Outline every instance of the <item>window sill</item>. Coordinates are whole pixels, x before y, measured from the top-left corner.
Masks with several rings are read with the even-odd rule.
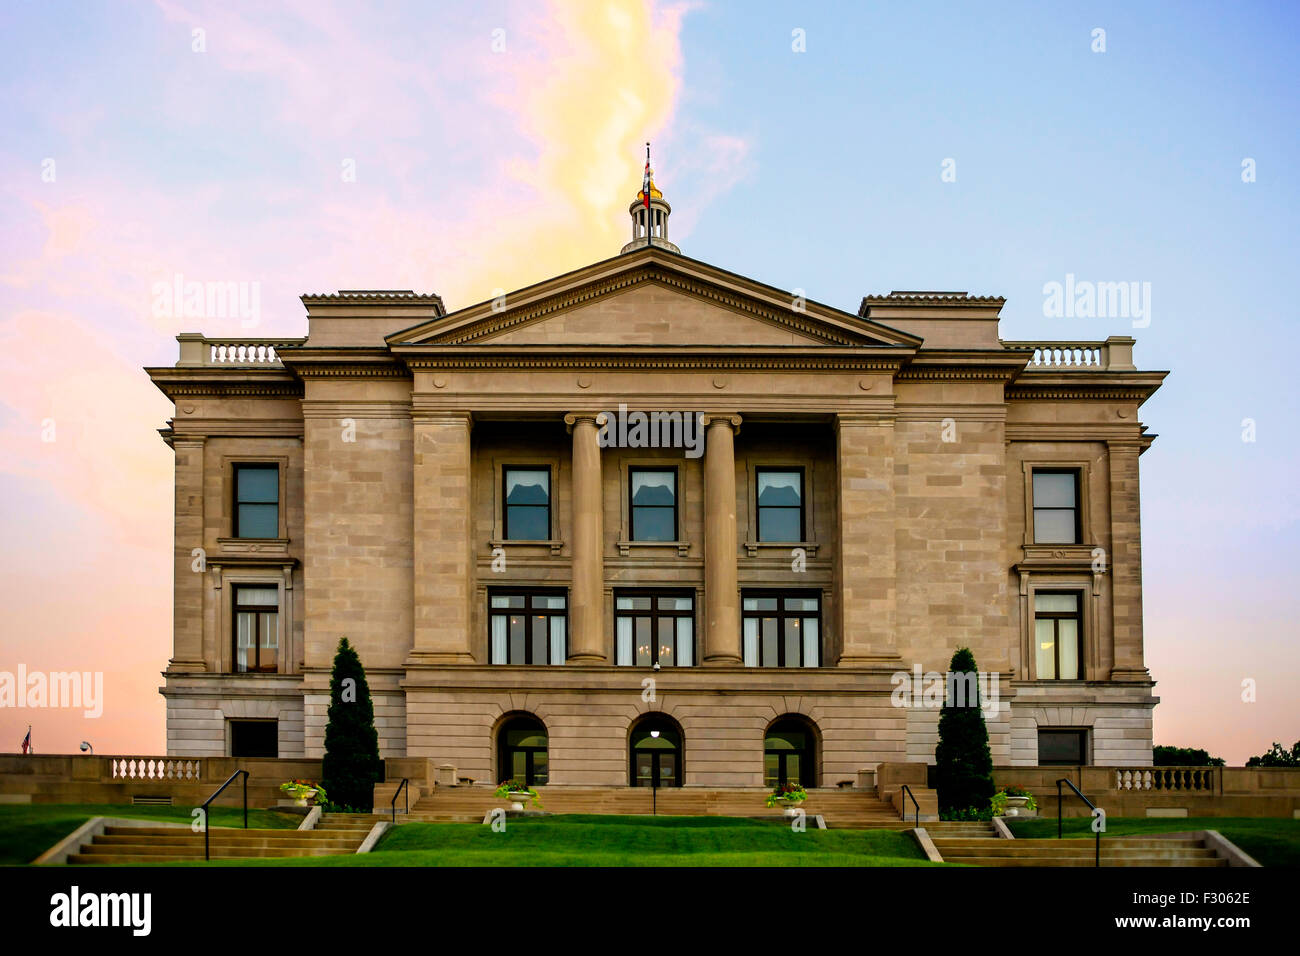
[[[1028,570],[1090,570],[1097,559],[1093,552],[1100,547],[1094,544],[1047,544],[1025,543],[1023,547],[1024,560],[1016,567]],[[1102,555],[1103,560],[1109,557]]]
[[[616,543],[620,556],[628,557],[632,548],[676,548],[679,556],[684,557],[688,555],[691,545],[690,541],[642,541],[620,540]]]
[[[285,538],[262,538],[226,537],[217,539],[218,548],[224,553],[236,554],[245,553],[262,553],[280,555],[286,555],[288,551],[289,539]]]
[[[488,543],[491,549],[510,547],[548,547],[552,555],[558,555],[564,545],[564,541],[548,539],[541,540],[503,539],[491,539]]]
[[[819,547],[817,542],[810,541],[772,542],[766,541],[746,540],[744,544],[748,557],[757,557],[758,549],[774,549],[788,551],[797,548],[804,549],[810,557],[815,556]]]

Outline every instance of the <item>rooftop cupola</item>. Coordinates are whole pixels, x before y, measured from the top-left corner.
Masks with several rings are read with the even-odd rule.
[[[662,192],[655,186],[649,155],[649,143],[647,143],[647,153],[642,188],[638,191],[636,200],[628,208],[632,221],[632,240],[622,248],[621,253],[628,253],[650,245],[680,254],[680,249],[668,239],[668,221],[671,211],[670,205],[664,200]]]

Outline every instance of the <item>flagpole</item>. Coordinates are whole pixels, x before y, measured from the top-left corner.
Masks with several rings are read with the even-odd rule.
[[[651,188],[652,178],[650,174],[650,144],[647,140],[646,147],[646,173],[644,185],[645,197],[645,213],[647,236],[647,247],[652,246],[652,237],[651,210]]]

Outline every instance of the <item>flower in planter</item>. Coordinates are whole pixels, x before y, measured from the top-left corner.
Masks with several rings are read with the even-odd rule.
[[[1031,811],[1037,810],[1038,805],[1032,793],[1022,786],[1011,784],[1003,788],[991,798],[990,804],[994,815],[1000,816],[1006,813],[1009,797],[1026,798],[1025,809]]]
[[[314,797],[323,803],[326,799],[326,794],[324,788],[311,781],[296,779],[281,784],[279,789],[295,800]]]
[[[806,800],[807,796],[806,790],[798,783],[791,782],[777,787],[767,796],[766,806],[770,808],[775,806],[780,801],[791,803]]]
[[[512,779],[508,779],[500,784],[494,795],[503,798],[511,798],[522,801],[529,800],[537,807],[541,807],[540,798],[536,790],[529,787],[525,783]]]

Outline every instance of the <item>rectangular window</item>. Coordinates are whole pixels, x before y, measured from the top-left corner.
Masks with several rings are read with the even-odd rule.
[[[490,659],[492,664],[529,665],[564,665],[567,655],[567,597],[563,591],[548,591],[496,592],[489,595]]]
[[[278,758],[278,722],[274,720],[230,720],[231,757],[257,758],[262,757]]]
[[[233,612],[235,632],[234,661],[235,673],[274,672],[278,671],[278,608],[279,592],[277,586],[259,586],[237,585],[233,589]]]
[[[687,667],[694,665],[694,596],[688,592],[646,591],[642,592],[620,591],[615,596],[616,665],[650,667],[654,665]]]
[[[1037,592],[1034,598],[1034,618],[1037,679],[1082,680],[1082,625],[1079,592]]]
[[[1086,730],[1077,730],[1039,729],[1038,734],[1038,765],[1087,765],[1086,742]]]
[[[238,538],[277,538],[279,534],[278,517],[279,495],[279,466],[274,464],[239,464],[234,466],[235,494],[232,536]]]
[[[758,540],[762,542],[803,542],[804,538],[804,494],[802,469],[756,469]]]
[[[633,468],[629,470],[630,490],[630,536],[632,541],[667,542],[677,541],[677,471],[673,468]]]
[[[1079,475],[1076,470],[1036,470],[1032,474],[1033,518],[1033,539],[1035,543],[1052,544],[1072,544],[1081,543],[1080,510],[1078,506]]]
[[[746,667],[820,667],[820,596],[814,592],[795,591],[791,592],[744,592],[742,603],[743,660]]]
[[[548,466],[535,467],[508,467],[503,469],[504,501],[504,536],[506,540],[533,541],[545,541],[551,538],[550,504],[551,500],[550,471]]]

